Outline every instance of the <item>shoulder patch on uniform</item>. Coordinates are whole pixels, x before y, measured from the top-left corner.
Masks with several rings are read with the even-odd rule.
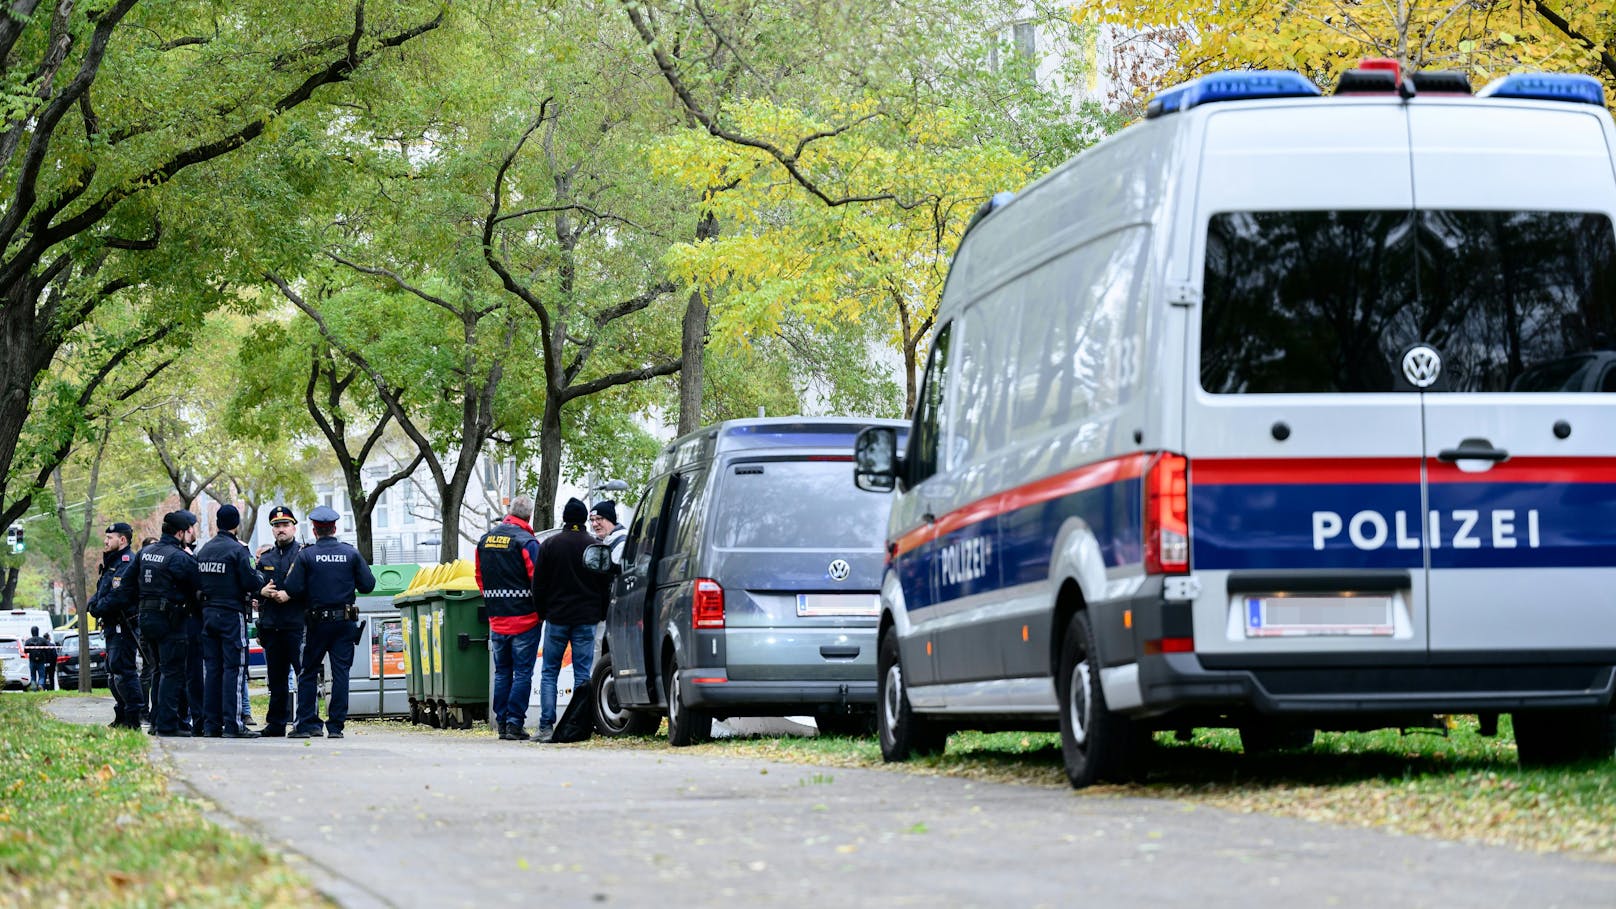
[[[131,560],[131,556],[126,553],[121,556],[120,562],[121,561],[127,562]],[[93,644],[93,639],[91,643]]]

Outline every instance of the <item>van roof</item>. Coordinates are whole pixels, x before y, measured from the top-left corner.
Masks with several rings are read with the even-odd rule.
[[[846,449],[850,455],[853,439],[861,429],[871,426],[907,427],[907,421],[881,418],[792,416],[788,417],[735,419],[705,427],[669,443],[658,456],[652,475],[660,475],[683,465],[710,459],[722,452],[761,449],[799,450],[808,449]]]

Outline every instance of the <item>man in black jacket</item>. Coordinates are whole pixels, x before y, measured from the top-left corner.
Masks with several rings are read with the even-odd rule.
[[[215,522],[219,532],[196,553],[203,606],[202,612],[203,692],[201,719],[203,734],[213,737],[257,738],[259,733],[246,731],[241,723],[239,699],[248,597],[266,585],[245,545],[234,534],[240,523],[239,510],[227,503],[218,509]]]
[[[151,733],[161,737],[189,735],[181,730],[179,714],[180,689],[184,683],[186,648],[185,619],[198,598],[200,577],[196,562],[184,545],[195,540],[196,517],[188,511],[180,510],[164,515],[161,538],[156,544],[142,548],[135,558],[134,566],[113,596],[115,605],[127,613],[138,610],[141,638],[158,662],[156,682],[157,691],[151,712]]]
[[[583,562],[584,549],[598,541],[584,527],[589,511],[583,502],[573,497],[564,505],[561,531],[543,542],[533,577],[534,602],[546,626],[542,650],[540,725],[533,739],[544,743],[551,738],[556,717],[557,683],[565,649],[571,644],[574,692],[589,686],[594,652],[596,625],[604,620],[610,592],[610,576],[589,570]]]
[[[134,529],[126,522],[115,522],[107,527],[104,536],[104,550],[96,592],[86,606],[90,614],[97,618],[105,632],[109,683],[115,702],[115,716],[110,727],[139,729],[147,710],[136,655],[138,644],[135,616],[113,606],[113,595],[121,587],[134,563],[130,547]]]
[[[291,681],[301,672],[301,654],[305,633],[306,597],[292,597],[285,589],[302,546],[297,542],[297,519],[289,506],[277,505],[269,513],[269,521],[274,540],[272,545],[260,550],[256,568],[267,581],[258,596],[257,638],[264,651],[269,701],[263,732],[263,737],[282,737],[294,718],[293,689]]]

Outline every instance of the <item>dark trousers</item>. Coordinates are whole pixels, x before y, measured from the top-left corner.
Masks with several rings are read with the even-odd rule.
[[[140,691],[143,698],[143,716],[149,720],[154,713],[158,676],[157,671],[159,660],[155,651],[150,648],[140,630],[138,617],[132,626],[136,634],[136,643],[140,656]]]
[[[282,730],[294,720],[292,690],[289,683],[289,675],[301,675],[304,626],[270,628],[259,625],[258,640],[264,651],[269,701],[265,722],[266,731]]]
[[[201,616],[188,612],[185,623],[185,657],[181,705],[182,726],[187,719],[195,731],[200,731],[203,723],[204,695],[203,688],[203,653],[202,649],[203,623]]]
[[[229,608],[207,607],[203,609],[201,650],[203,667],[202,730],[207,734],[242,731],[239,699],[246,617],[242,611]]]
[[[160,734],[180,734],[179,702],[184,680],[186,646],[185,619],[183,612],[176,610],[144,610],[139,614],[142,639],[157,661],[157,691],[151,718],[153,729]]]
[[[302,668],[298,679],[297,730],[313,732],[321,727],[316,702],[318,686],[317,678],[323,660],[328,657],[331,665],[331,687],[325,727],[329,732],[342,732],[348,711],[350,673],[359,632],[359,622],[339,620],[318,622],[309,625],[302,657]]]
[[[136,726],[147,712],[136,656],[139,640],[129,623],[120,621],[107,626],[106,634],[109,683],[115,702],[115,721],[130,726]]]

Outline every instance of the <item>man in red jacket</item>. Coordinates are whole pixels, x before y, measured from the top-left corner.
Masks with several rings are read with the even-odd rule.
[[[589,685],[594,652],[596,625],[604,620],[610,592],[610,575],[590,571],[583,562],[584,549],[598,542],[584,527],[589,511],[582,501],[571,497],[563,507],[562,531],[543,542],[533,580],[534,600],[546,624],[541,679],[541,715],[534,741],[549,742],[556,718],[557,682],[565,649],[571,644],[574,692]]]
[[[534,504],[529,496],[516,496],[504,521],[482,536],[476,547],[476,576],[490,624],[490,648],[495,668],[491,704],[501,740],[527,740],[524,726],[536,656],[543,631],[533,595],[534,573],[541,552],[530,525]]]

